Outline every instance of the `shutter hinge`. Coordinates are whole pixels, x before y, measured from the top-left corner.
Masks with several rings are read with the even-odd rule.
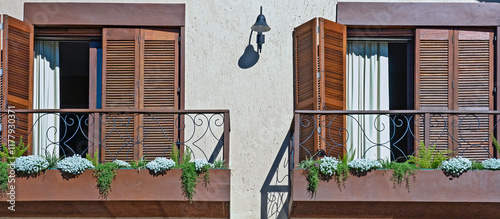
[[[181,88],[179,86],[177,89],[177,93],[180,94],[181,90]]]
[[[493,94],[495,95],[497,91],[496,85],[494,88],[493,86]]]
[[[178,37],[178,41],[181,42],[181,37]]]
[[[494,41],[497,41],[497,36],[494,36]]]
[[[321,78],[321,74],[318,70],[317,75],[317,79],[320,79]]]
[[[0,23],[0,30],[1,30],[5,29],[3,27],[3,23]]]
[[[318,129],[318,134],[321,134],[321,126],[319,126]]]
[[[316,28],[316,32],[319,33],[320,33],[320,27],[318,25]]]
[[[137,83],[137,87],[140,88],[140,80],[138,80]]]
[[[140,34],[138,37],[139,45],[141,41],[141,39]]]
[[[0,77],[4,76],[3,75],[3,69],[0,69]]]

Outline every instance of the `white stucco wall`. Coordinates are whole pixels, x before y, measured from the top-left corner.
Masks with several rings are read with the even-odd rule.
[[[293,0],[289,1],[275,0],[236,1],[224,0],[170,1],[166,0],[148,1],[139,0],[73,1],[51,1],[49,2],[75,2],[186,3],[186,62],[186,109],[229,109],[231,117],[231,142],[230,166],[232,170],[231,183],[231,200],[230,213],[232,218],[260,218],[262,208],[267,210],[268,206],[261,206],[261,189],[289,129],[293,113],[293,87],[292,34],[293,28],[315,17],[322,17],[335,20],[335,0]],[[266,34],[266,42],[263,47],[259,62],[250,69],[242,69],[238,67],[238,61],[248,43],[250,29],[259,13],[259,6],[263,6],[263,12],[272,30]],[[43,2],[45,1],[0,0],[0,13],[23,19],[23,2]],[[276,211],[284,207],[282,202],[268,211],[271,217],[277,217]],[[286,175],[285,159],[280,160],[280,178]],[[286,185],[289,181],[276,182],[276,176],[273,182]],[[255,34],[252,39],[252,43],[255,47]],[[286,199],[287,193],[282,197]]]

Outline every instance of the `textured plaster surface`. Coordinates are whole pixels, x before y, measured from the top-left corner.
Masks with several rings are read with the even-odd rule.
[[[268,216],[276,217],[285,203],[276,204],[269,203],[261,206],[261,189],[289,129],[293,113],[293,81],[292,36],[293,28],[315,17],[323,17],[331,20],[335,19],[335,0],[260,0],[250,1],[242,0],[156,1],[126,0],[116,1],[65,1],[51,0],[50,2],[97,2],[136,3],[186,3],[186,9],[186,62],[186,92],[186,109],[229,109],[231,118],[231,142],[230,166],[232,170],[231,183],[231,197],[230,214],[232,218],[259,218],[262,210],[267,208]],[[250,69],[239,69],[238,61],[248,43],[250,29],[259,13],[259,6],[263,6],[263,12],[272,30],[266,34],[266,42],[263,47],[259,62]],[[23,19],[23,2],[49,2],[44,1],[0,0],[0,13]],[[279,158],[281,171],[279,178],[286,174],[285,159]],[[272,180],[278,184],[288,184],[288,179],[276,181],[277,175]],[[255,47],[255,34],[251,42]],[[286,199],[288,193],[284,192],[282,198]]]

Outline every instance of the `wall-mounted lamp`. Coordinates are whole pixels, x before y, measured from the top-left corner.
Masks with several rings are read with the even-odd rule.
[[[262,48],[262,44],[266,43],[265,42],[265,35],[262,33],[268,31],[271,29],[268,25],[266,21],[265,17],[262,13],[262,5],[260,8],[260,14],[257,18],[255,24],[251,27],[252,31],[258,32],[257,33],[257,50],[260,54]]]

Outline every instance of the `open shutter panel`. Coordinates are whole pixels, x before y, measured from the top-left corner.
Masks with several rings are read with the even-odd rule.
[[[429,29],[416,29],[416,56],[415,87],[415,108],[425,110],[452,110],[452,95],[450,92],[451,88],[453,61],[453,47],[452,40],[453,30]],[[448,115],[431,115],[430,144],[436,144],[436,149],[443,151],[451,148],[451,138],[448,134]],[[417,125],[416,132],[419,140],[424,141],[424,122],[422,117],[416,116]],[[420,144],[416,141],[415,148],[417,149]]]
[[[33,30],[33,26],[19,20],[2,14],[2,22],[4,26],[2,42],[3,43],[2,68],[4,72],[2,78],[2,109],[7,109],[9,105],[12,110],[19,109],[32,109],[32,83],[34,34]],[[16,139],[10,138],[7,140],[13,140],[17,143],[22,135],[24,143],[29,143],[30,139],[29,132],[32,126],[32,117],[27,114],[16,114],[18,120],[17,126],[15,129],[15,134],[12,134]],[[2,135],[4,141],[1,143],[6,143],[8,126],[7,117],[4,117],[2,123],[3,128]]]
[[[294,33],[294,90],[294,104],[296,110],[319,110],[319,80],[317,74],[319,70],[318,55],[318,35],[317,31],[318,23],[318,18],[314,18],[308,22],[295,28]],[[299,153],[300,155],[300,160],[304,160],[306,156],[309,157],[315,153],[319,147],[319,137],[317,134],[317,124],[313,124],[320,119],[317,117],[311,117],[305,116],[301,119],[303,120],[299,135],[299,140],[301,145]],[[304,120],[309,120],[309,123]]]
[[[142,109],[156,110],[165,109],[178,109],[178,95],[177,90],[178,86],[178,40],[179,34],[172,32],[145,29],[140,31],[144,43],[141,42],[141,94],[140,105]],[[173,125],[177,115],[152,114],[141,117],[143,126],[141,134],[139,138],[143,140],[143,147],[142,152],[146,159],[152,160],[156,157],[168,157],[171,152],[171,147],[172,143],[177,141],[177,135],[178,129]]]
[[[323,110],[346,110],[346,55],[347,41],[346,26],[321,18],[320,19],[320,29],[319,58],[321,77],[320,87]],[[341,131],[345,129],[345,116],[341,115],[337,116],[331,116],[331,118],[322,118],[321,120],[327,123],[322,125],[323,129],[321,133],[321,148],[327,150],[329,156],[341,157],[344,152],[346,133]]]
[[[473,31],[455,30],[455,42],[458,46],[455,55],[456,64],[455,65],[455,85],[458,89],[454,90],[456,97],[458,110],[493,110],[493,97],[492,93],[493,77],[493,32],[485,31]],[[457,139],[460,144],[457,147],[458,154],[471,159],[482,160],[489,158],[488,150],[493,151],[489,142],[489,130],[493,130],[492,117],[487,115],[479,115],[475,116],[467,115],[459,115],[460,120],[456,132]]]
[[[103,109],[137,109],[138,103],[138,88],[136,90],[139,73],[139,44],[138,40],[139,34],[139,30],[135,29],[117,28],[103,28]],[[128,160],[137,159],[139,155],[135,144],[137,136],[135,124],[136,126],[138,119],[136,115],[107,115],[104,120],[105,124],[103,130],[101,140],[104,147],[101,150],[101,158],[106,161],[110,161],[115,159]]]

